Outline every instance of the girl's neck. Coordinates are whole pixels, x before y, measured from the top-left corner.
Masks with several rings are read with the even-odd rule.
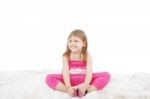
[[[77,60],[81,60],[81,53],[75,53],[71,52],[70,57],[70,59]]]

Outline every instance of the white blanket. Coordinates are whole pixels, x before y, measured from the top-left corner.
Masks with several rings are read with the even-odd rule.
[[[0,99],[71,99],[66,93],[55,91],[49,88],[45,83],[45,76],[50,73],[55,73],[49,70],[33,71],[29,71],[25,70],[27,71],[8,71],[0,72]],[[133,75],[127,75],[119,74],[117,75],[111,74],[111,79],[107,86],[102,90],[97,91],[92,93],[87,94],[83,99],[150,99],[150,74],[141,73],[137,73]]]

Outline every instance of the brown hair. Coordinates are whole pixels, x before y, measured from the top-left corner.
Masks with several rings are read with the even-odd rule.
[[[67,40],[67,41],[73,36],[79,37],[83,42],[85,45],[82,50],[81,53],[80,58],[84,60],[85,62],[87,59],[87,50],[88,44],[87,37],[84,31],[83,30],[75,29],[77,30],[73,30],[70,34]],[[63,54],[64,57],[65,55],[68,59],[70,57],[71,51],[68,46],[68,41],[67,43],[66,50]]]

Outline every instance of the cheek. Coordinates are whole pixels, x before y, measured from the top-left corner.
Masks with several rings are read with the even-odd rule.
[[[79,43],[80,44],[77,44],[80,49],[81,47],[82,49],[83,45]]]
[[[69,46],[72,44],[70,43],[66,44]]]
[[[70,46],[70,43],[68,43],[67,46]]]

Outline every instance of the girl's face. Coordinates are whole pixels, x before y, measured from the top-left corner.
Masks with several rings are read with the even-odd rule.
[[[68,45],[69,49],[73,52],[80,52],[84,46],[84,43],[83,42],[79,37],[75,36],[71,36],[68,41]]]

